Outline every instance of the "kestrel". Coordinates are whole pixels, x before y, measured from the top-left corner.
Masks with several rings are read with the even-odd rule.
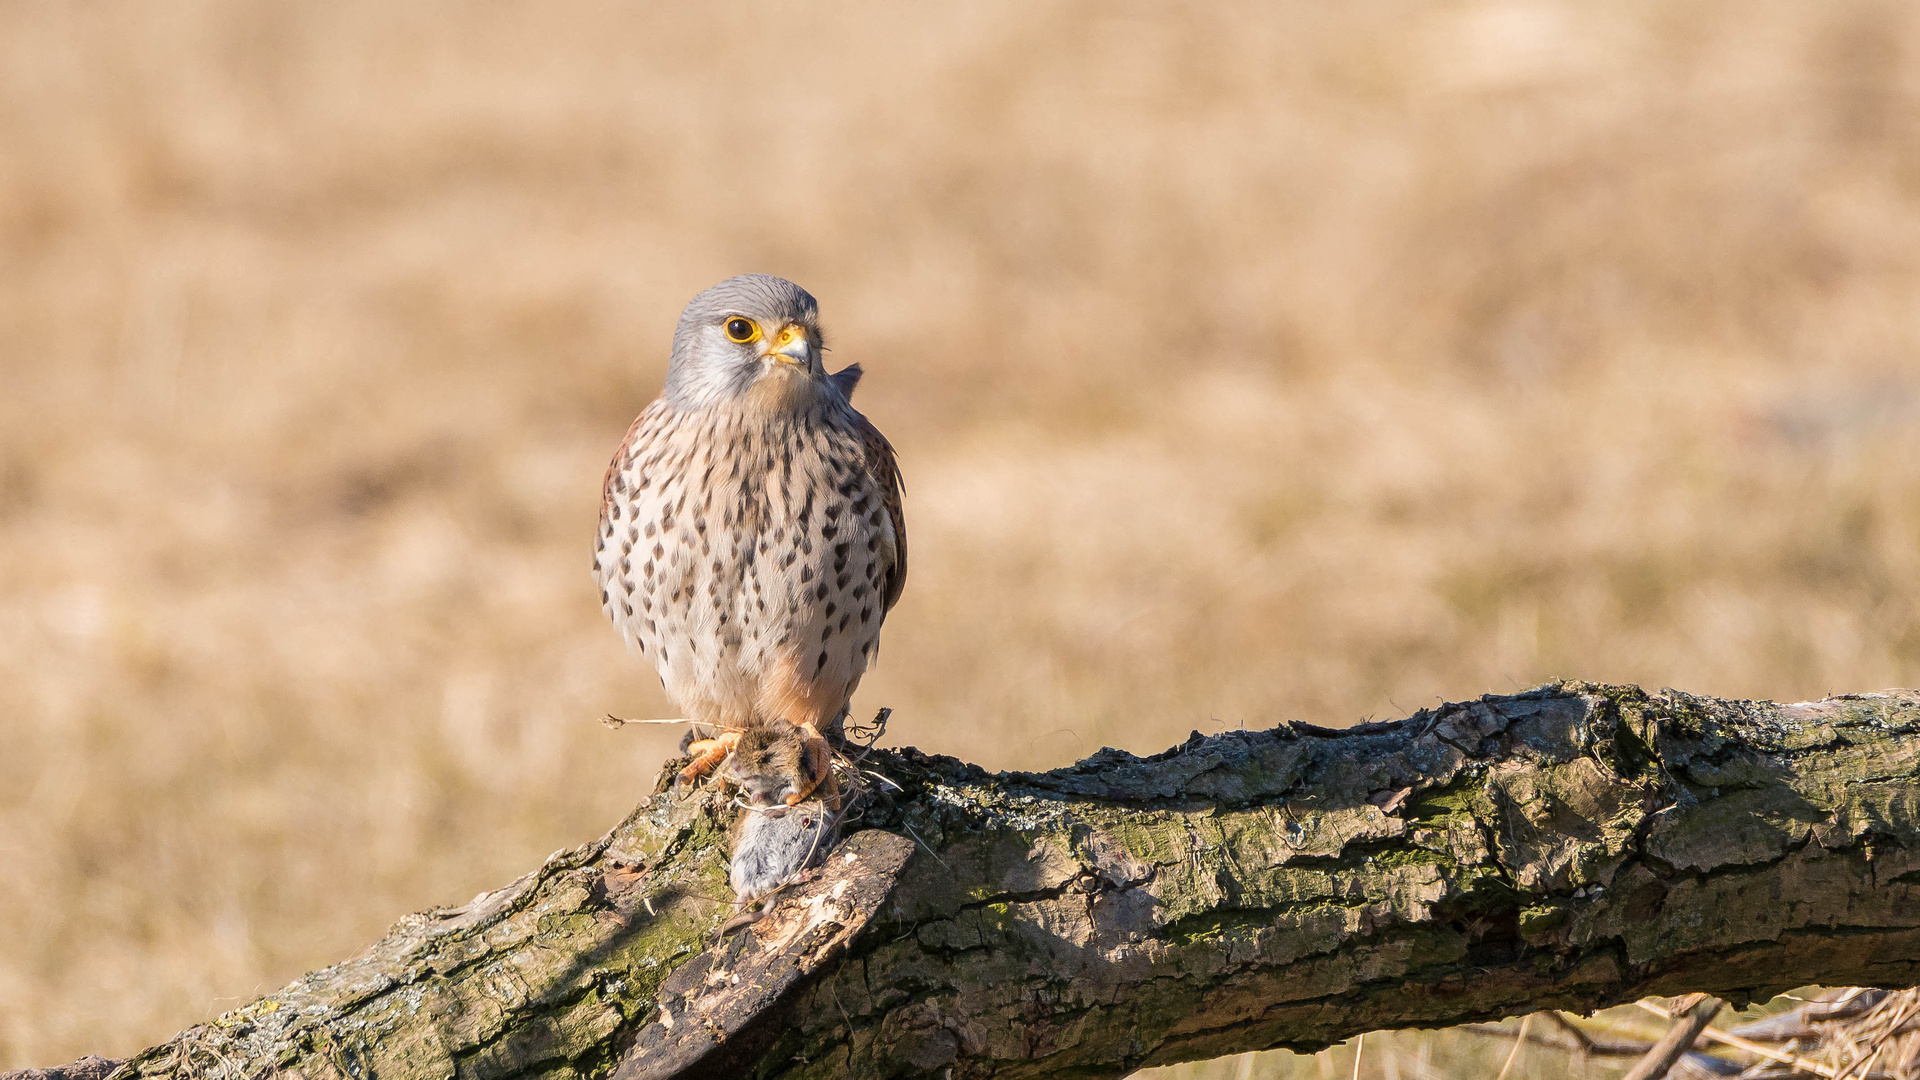
[[[849,401],[862,372],[857,363],[830,375],[823,366],[816,300],[797,284],[757,273],[725,280],[694,297],[679,317],[663,392],[633,423],[606,472],[594,568],[604,608],[624,637],[655,664],[666,691],[689,719],[713,725],[724,734],[694,746],[696,758],[683,775],[695,780],[724,758],[744,731],[759,725],[795,724],[806,741],[809,776],[783,800],[795,805],[827,776],[828,748],[820,732],[834,732],[876,651],[883,620],[901,595],[907,562],[901,483],[892,446]]]

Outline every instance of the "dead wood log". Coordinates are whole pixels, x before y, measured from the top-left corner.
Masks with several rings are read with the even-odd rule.
[[[1371,1029],[1451,1025],[1555,1009],[1588,1012],[1651,994],[1710,993],[1737,1003],[1808,983],[1907,986],[1920,978],[1920,694],[1902,691],[1782,706],[1568,682],[1339,731],[1304,725],[1200,737],[1145,760],[1111,749],[1049,774],[998,774],[910,750],[874,753],[864,764],[893,784],[811,880],[787,890],[770,917],[715,945],[727,916],[724,800],[655,795],[609,833],[466,905],[408,917],[364,953],[188,1031],[123,1063],[115,1077],[500,1078],[1031,1076],[1120,1077],[1139,1067],[1275,1047],[1314,1049]]]

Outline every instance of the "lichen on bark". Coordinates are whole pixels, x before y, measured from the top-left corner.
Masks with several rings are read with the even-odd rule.
[[[1149,759],[1109,750],[1050,774],[992,774],[951,759],[882,750],[864,761],[888,789],[821,872],[788,892],[760,924],[716,946],[714,933],[728,915],[723,801],[657,795],[608,834],[467,905],[409,917],[368,951],[142,1053],[120,1076],[283,1074],[318,1078],[750,1076],[1121,1076],[1139,1067],[1272,1047],[1315,1048],[1373,1028],[1448,1025],[1555,1007],[1585,1012],[1653,993],[1707,991],[1736,1001],[1811,982],[1909,985],[1920,975],[1920,696],[1904,691],[1783,706],[1566,682],[1337,732],[1304,725],[1194,739]]]

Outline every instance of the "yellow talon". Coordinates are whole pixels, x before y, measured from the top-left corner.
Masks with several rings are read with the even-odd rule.
[[[730,754],[739,740],[741,732],[727,731],[712,739],[696,740],[688,748],[694,759],[680,773],[680,781],[687,784],[696,783],[710,772]]]

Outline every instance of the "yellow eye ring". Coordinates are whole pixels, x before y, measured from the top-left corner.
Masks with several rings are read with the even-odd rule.
[[[723,326],[723,331],[732,342],[743,344],[752,342],[761,338],[761,330],[753,320],[738,316],[727,318]]]

